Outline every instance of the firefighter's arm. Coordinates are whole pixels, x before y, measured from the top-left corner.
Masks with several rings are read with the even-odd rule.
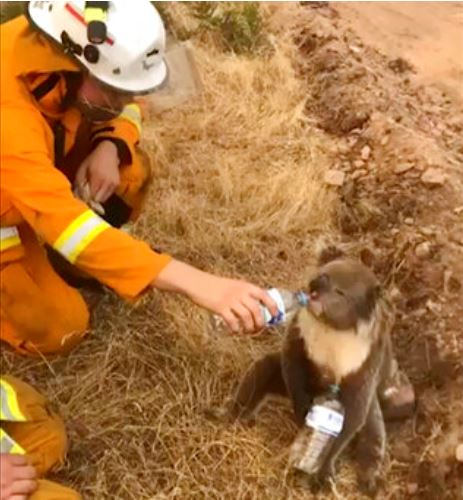
[[[28,112],[21,119],[21,114],[18,110],[9,117],[25,125],[18,135],[13,127],[2,127],[1,159],[2,163],[2,190],[9,194],[13,204],[36,233],[41,238],[72,263],[114,290],[123,297],[134,298],[152,284],[159,273],[171,260],[170,256],[156,253],[147,245],[110,226],[82,202],[74,198],[70,185],[65,176],[54,167],[47,146],[47,129],[41,122],[41,117],[34,120]],[[9,112],[2,110],[2,122],[7,123]]]

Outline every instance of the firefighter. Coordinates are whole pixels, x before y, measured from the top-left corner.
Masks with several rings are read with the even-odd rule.
[[[85,276],[91,277],[131,302],[153,288],[185,294],[195,303],[222,317],[232,330],[254,330],[262,326],[261,304],[276,314],[276,306],[263,289],[248,282],[212,275],[150,248],[119,229],[125,223],[136,219],[141,210],[150,178],[149,165],[139,146],[142,123],[140,109],[133,96],[150,93],[161,87],[168,77],[168,69],[164,59],[165,31],[159,15],[149,1],[88,2],[56,0],[30,2],[27,14],[1,25],[1,192],[0,221],[1,339],[23,354],[65,353],[81,341],[88,329],[89,311],[81,294],[67,283],[50,263],[49,256],[58,256]]]

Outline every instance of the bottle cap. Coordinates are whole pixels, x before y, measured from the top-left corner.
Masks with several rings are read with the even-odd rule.
[[[309,301],[309,297],[306,293],[301,290],[296,293],[296,295],[299,305],[304,306],[304,307],[308,305]]]

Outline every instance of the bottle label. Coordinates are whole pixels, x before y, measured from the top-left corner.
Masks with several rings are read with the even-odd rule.
[[[270,313],[267,308],[263,307],[264,321],[269,325],[275,325],[284,322],[286,315],[285,306],[283,298],[279,292],[276,288],[272,288],[267,291],[268,295],[274,300],[277,306],[278,310],[278,314],[272,317]]]
[[[325,406],[318,405],[314,405],[307,415],[305,421],[306,425],[318,431],[337,437],[343,428],[344,417],[342,413]]]

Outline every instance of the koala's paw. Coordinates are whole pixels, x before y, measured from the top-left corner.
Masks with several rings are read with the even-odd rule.
[[[370,497],[375,498],[380,489],[383,484],[382,478],[380,476],[379,472],[375,469],[368,469],[362,471],[358,476],[358,480],[359,488],[361,492]]]

